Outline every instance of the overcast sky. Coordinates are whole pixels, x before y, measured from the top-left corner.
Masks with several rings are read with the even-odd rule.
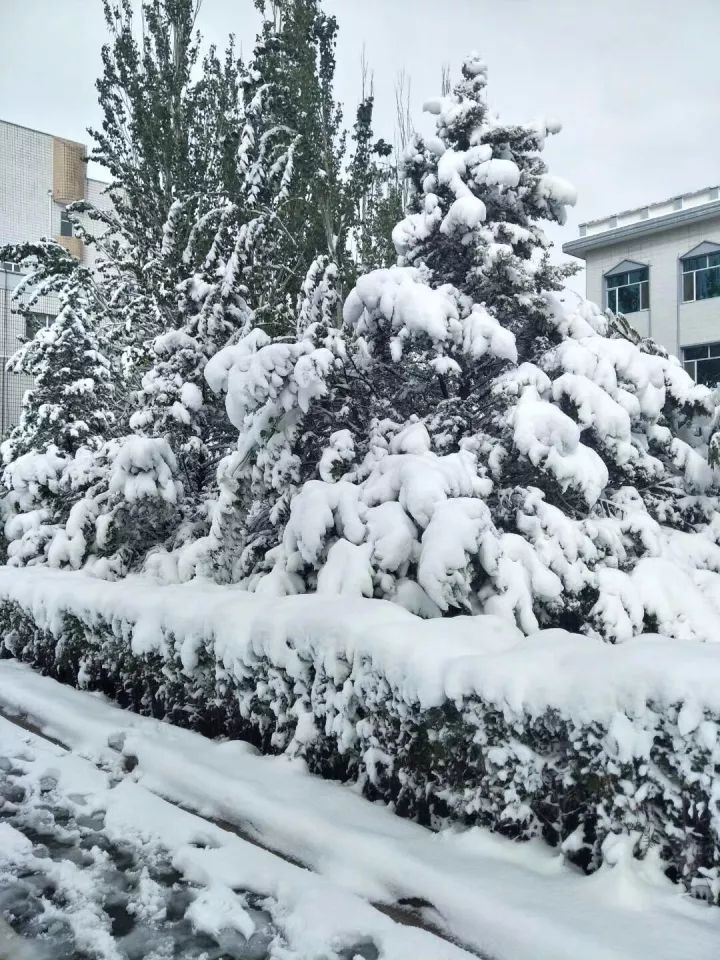
[[[402,67],[412,79],[412,110],[420,126],[422,101],[439,93],[442,64],[449,63],[455,77],[463,55],[476,48],[490,65],[490,104],[506,119],[523,120],[543,115],[561,119],[564,130],[549,141],[545,154],[552,172],[571,180],[579,190],[579,200],[565,227],[548,231],[557,243],[576,237],[579,222],[720,182],[720,73],[718,63],[720,0],[326,0],[325,9],[336,14],[340,24],[337,91],[350,113],[360,91],[360,60],[363,43],[374,74],[379,135],[392,136],[394,78]],[[100,0],[0,0],[0,118],[86,142],[85,127],[99,122],[94,80],[99,71],[99,48],[105,36]],[[204,0],[199,25],[208,40],[222,45],[228,32],[234,32],[246,53],[251,48],[258,23],[252,0]]]

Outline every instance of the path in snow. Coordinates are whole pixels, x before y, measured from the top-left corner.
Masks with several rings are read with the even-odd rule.
[[[470,955],[424,931],[394,922],[359,898],[229,832],[148,792],[128,774],[129,765],[119,754],[106,770],[16,723],[0,717],[0,912],[12,929],[0,928],[0,956],[41,960],[273,960],[408,960],[469,960]],[[3,955],[3,937],[9,943]]]
[[[0,957],[57,960],[76,960],[83,955],[139,960],[219,960],[232,957],[241,960],[263,960],[276,933],[260,898],[244,894],[239,915],[245,924],[242,931],[230,927],[209,933],[193,927],[193,906],[198,892],[173,868],[168,852],[154,843],[126,839],[106,832],[104,810],[96,808],[102,794],[64,793],[59,785],[64,758],[56,753],[61,767],[45,767],[52,755],[40,738],[30,736],[0,722],[0,910],[8,923],[0,929]]]
[[[475,953],[510,960],[662,960],[716,960],[720,941],[720,911],[691,900],[665,879],[657,862],[624,860],[587,878],[566,867],[552,850],[539,844],[515,844],[478,829],[434,834],[360,798],[355,790],[309,776],[299,762],[259,756],[248,744],[211,742],[196,734],[123,711],[98,696],[62,686],[13,661],[0,661],[0,710],[26,717],[50,736],[107,769],[125,771],[113,794],[126,793],[133,801],[120,817],[115,803],[110,820],[133,832],[150,833],[157,828],[157,803],[186,818],[168,800],[236,830],[249,839],[313,869],[312,875],[287,862],[278,867],[276,858],[224,830],[222,843],[241,844],[245,860],[261,857],[263,870],[236,869],[230,885],[272,897],[278,888],[276,873],[290,870],[302,878],[301,889],[319,884],[332,905],[308,914],[309,901],[292,900],[296,924],[323,922],[326,939],[339,934],[333,925],[340,890],[350,899],[352,912],[364,907],[364,927],[340,922],[340,934],[347,938],[351,927],[359,939],[377,928],[373,943],[383,952],[400,928],[358,899],[373,902],[395,918],[407,919],[407,903],[416,905],[415,919],[433,924]],[[178,855],[178,837],[165,828],[165,842],[178,869],[198,884],[227,883],[227,864],[213,850]],[[440,950],[431,957],[470,955],[423,931],[404,929]],[[399,957],[424,955],[403,945]],[[376,927],[379,919],[390,926]]]

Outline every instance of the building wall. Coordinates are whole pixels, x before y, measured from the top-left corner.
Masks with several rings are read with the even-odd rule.
[[[102,193],[106,185],[99,181],[87,178],[84,145],[0,120],[0,245],[39,240],[50,236],[91,267],[96,257],[94,249],[85,247],[77,237],[61,237],[61,216],[64,206],[75,200],[85,198],[107,210],[111,205],[108,197]],[[5,434],[18,420],[24,393],[31,385],[31,378],[5,371],[6,364],[28,332],[24,318],[18,315],[12,295],[21,278],[18,274],[4,270],[0,263],[0,435]],[[59,304],[56,297],[44,297],[33,306],[37,324],[57,314]],[[84,225],[92,232],[97,226],[84,217]]]
[[[53,175],[53,136],[0,121],[0,244],[16,243],[45,236],[52,230],[50,193]],[[59,232],[59,212],[57,226]]]
[[[628,315],[628,319],[642,335],[650,335],[674,354],[679,355],[682,347],[720,340],[720,297],[685,304],[681,302],[681,268],[679,259],[704,240],[720,243],[720,216],[715,218],[669,229],[662,233],[608,245],[586,253],[586,288],[588,298],[605,308],[604,274],[626,259],[649,265],[650,309]]]

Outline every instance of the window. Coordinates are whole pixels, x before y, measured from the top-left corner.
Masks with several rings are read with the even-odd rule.
[[[38,330],[44,327],[49,327],[54,319],[53,315],[45,313],[30,313],[25,316],[25,339],[30,340],[34,338]]]
[[[8,273],[13,273],[20,274],[22,271],[21,267],[19,264],[7,261],[2,261],[2,270]]]
[[[68,215],[67,210],[63,208],[61,211],[60,226],[60,235],[63,237],[73,237],[73,228],[72,223]]]
[[[696,382],[710,386],[720,385],[720,343],[717,342],[700,346],[687,347],[683,349],[683,364],[685,369],[693,378]]]
[[[720,296],[720,252],[714,252],[685,258],[682,262],[683,274],[683,301],[688,302]]]
[[[629,313],[649,309],[649,274],[648,267],[617,273],[606,276],[607,306],[613,313]]]

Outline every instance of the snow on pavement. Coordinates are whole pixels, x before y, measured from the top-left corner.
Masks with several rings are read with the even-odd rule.
[[[503,960],[612,960],[715,960],[720,942],[720,911],[691,899],[664,877],[660,864],[651,859],[639,863],[627,855],[628,845],[619,837],[610,865],[588,878],[578,874],[543,844],[516,844],[479,829],[433,832],[393,815],[384,805],[368,803],[354,789],[309,776],[302,763],[282,757],[262,757],[244,742],[214,742],[188,731],[126,712],[96,694],[83,693],[55,682],[14,661],[0,661],[0,710],[23,716],[78,754],[111,769],[133,767],[112,793],[124,802],[113,802],[105,817],[110,829],[147,838],[157,829],[183,875],[209,891],[262,888],[263,895],[282,900],[294,919],[287,923],[310,927],[321,938],[333,938],[332,922],[382,944],[381,957],[423,955],[396,944],[397,927],[362,900],[392,907],[403,901],[428,905],[424,917],[470,949]],[[246,836],[314,870],[301,872],[305,885],[293,886],[294,867],[209,823],[204,828],[213,845],[203,850],[191,845],[188,831],[197,830],[197,821],[164,801],[238,828]],[[432,957],[469,955],[431,937],[442,949]],[[310,877],[326,892],[315,901],[307,889]],[[351,919],[361,907],[370,912],[361,930]],[[227,857],[227,845],[242,844],[242,856]],[[327,904],[344,890],[343,910]]]
[[[0,717],[0,753],[4,801],[0,810],[0,904],[12,920],[22,925],[38,945],[37,957],[72,960],[81,955],[104,960],[170,960],[211,960],[230,957],[240,960],[409,960],[467,960],[472,955],[422,929],[397,923],[352,893],[158,797],[127,775],[119,780],[116,775]],[[134,921],[124,930],[114,930],[113,897],[122,896],[123,915],[144,921],[128,944]],[[183,891],[185,896],[182,931],[168,923],[168,909]],[[183,880],[163,887],[155,876],[163,862]],[[95,829],[87,844],[87,823],[95,820]],[[27,916],[27,902],[38,907]],[[32,882],[42,891],[33,897]]]

